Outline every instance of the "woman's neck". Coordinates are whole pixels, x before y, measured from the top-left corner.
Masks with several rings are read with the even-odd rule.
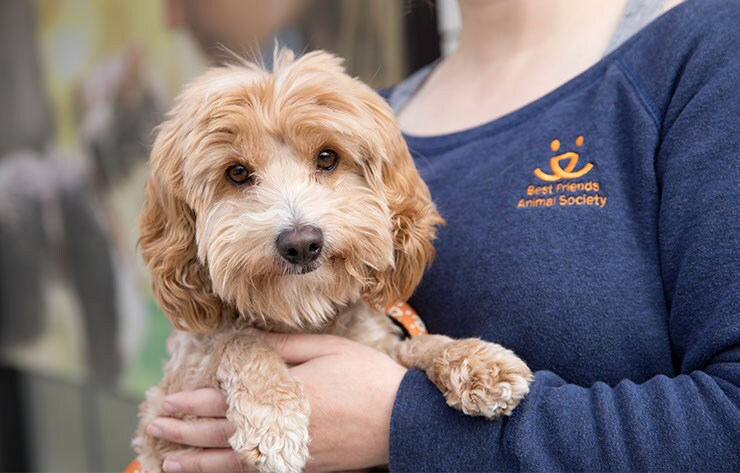
[[[562,46],[575,46],[581,41],[604,43],[595,46],[600,50],[605,49],[620,17],[627,0],[459,0],[462,25],[459,45],[450,57],[469,64],[487,65],[509,61],[512,57],[535,54],[540,51],[555,50]]]
[[[399,123],[405,132],[418,135],[442,134],[475,126],[507,114],[544,95],[594,64],[604,55],[628,0],[459,0],[462,24],[458,48],[443,60],[399,114]]]

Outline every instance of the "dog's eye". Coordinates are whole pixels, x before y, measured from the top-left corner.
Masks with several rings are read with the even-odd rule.
[[[253,179],[247,168],[241,165],[236,165],[228,168],[226,175],[228,180],[232,183],[236,185],[244,185],[249,183]]]
[[[337,153],[331,150],[322,150],[317,157],[317,166],[319,170],[326,171],[330,171],[334,170],[338,163],[339,159]]]

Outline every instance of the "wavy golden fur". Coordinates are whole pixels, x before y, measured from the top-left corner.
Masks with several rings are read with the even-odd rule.
[[[344,73],[340,59],[322,51],[296,58],[286,49],[277,51],[272,72],[249,62],[211,70],[188,85],[161,126],[152,151],[139,244],[152,276],[154,296],[176,329],[169,344],[170,356],[161,385],[151,390],[141,408],[141,425],[133,443],[146,470],[158,471],[164,454],[179,447],[147,436],[145,426],[161,412],[161,399],[168,393],[217,384],[229,397],[229,418],[239,426],[231,444],[245,460],[265,471],[300,471],[307,459],[309,405],[301,388],[278,357],[247,330],[251,325],[270,330],[326,332],[348,337],[385,351],[405,365],[424,368],[454,406],[472,414],[491,418],[509,413],[527,391],[531,373],[509,350],[475,339],[455,341],[443,336],[429,336],[404,342],[382,310],[389,303],[409,298],[433,258],[436,227],[443,223],[419,174],[386,102],[366,85]],[[323,233],[323,249],[310,268],[296,266],[280,254],[275,243],[282,231],[311,225]],[[317,154],[326,149],[334,151],[339,159],[331,172],[317,168]],[[227,174],[234,165],[249,170],[249,180],[243,185],[228,181]]]
[[[245,316],[277,320],[289,327],[309,327],[326,322],[333,309],[362,297],[374,307],[381,307],[395,300],[405,300],[413,291],[434,254],[432,243],[436,225],[442,222],[416,169],[387,104],[367,86],[345,75],[339,59],[324,53],[311,53],[295,62],[290,51],[284,50],[277,56],[273,74],[250,64],[214,69],[188,86],[160,129],[151,156],[152,177],[146,186],[146,205],[141,218],[140,246],[151,271],[157,300],[176,326],[199,332],[217,331],[233,314],[232,307]],[[330,251],[323,271],[291,278],[285,276],[271,244],[278,228],[297,224],[312,212],[323,223]],[[241,162],[253,171],[257,184],[244,190],[234,189],[224,178],[227,166]],[[320,176],[311,162],[317,152],[328,147],[340,153],[340,167],[330,176]],[[300,294],[301,303],[276,295]]]

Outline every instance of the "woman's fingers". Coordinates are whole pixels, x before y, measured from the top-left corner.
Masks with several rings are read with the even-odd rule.
[[[221,392],[214,388],[204,388],[193,391],[185,391],[172,394],[164,398],[163,405],[163,410],[168,414],[187,414],[199,417],[225,417],[227,409],[227,402],[225,397]]]
[[[248,465],[241,463],[238,455],[232,449],[209,449],[207,450],[168,455],[163,463],[163,469],[165,473],[196,472],[256,472],[257,470]]]
[[[338,353],[344,345],[348,342],[347,339],[331,335],[307,334],[290,334],[270,332],[264,332],[256,330],[253,332],[261,338],[264,342],[275,350],[282,359],[288,363],[295,364],[300,364],[319,357]]]
[[[199,447],[229,447],[228,439],[235,433],[234,425],[225,418],[207,418],[189,421],[168,417],[159,417],[149,424],[146,431],[152,436],[188,446]]]

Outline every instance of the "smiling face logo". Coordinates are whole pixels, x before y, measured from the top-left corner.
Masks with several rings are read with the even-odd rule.
[[[588,163],[579,170],[574,172],[579,159],[579,154],[575,152],[567,152],[556,155],[550,158],[550,165],[552,174],[547,174],[538,168],[533,171],[536,177],[544,181],[553,182],[563,179],[572,179],[580,177],[588,173],[593,167],[593,163]],[[553,152],[557,152],[560,148],[560,141],[555,139],[551,142],[550,147]],[[585,138],[581,135],[576,138],[575,143],[577,147],[582,147]],[[561,162],[568,162],[563,169]]]

